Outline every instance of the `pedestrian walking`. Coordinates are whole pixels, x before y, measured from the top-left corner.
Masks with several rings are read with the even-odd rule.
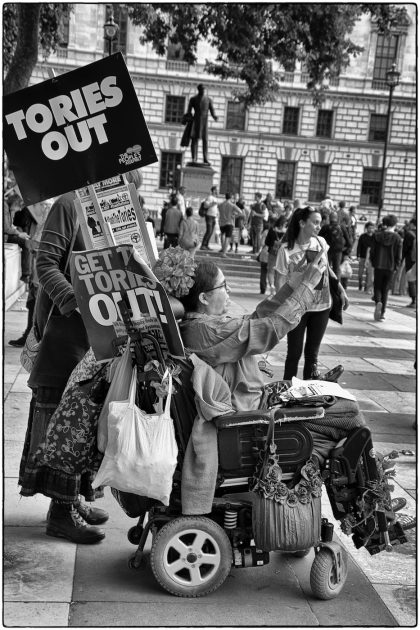
[[[15,223],[31,237],[25,241],[25,246],[30,252],[30,272],[28,280],[28,290],[26,303],[26,307],[28,311],[26,328],[22,335],[17,339],[8,341],[10,345],[16,347],[23,347],[32,328],[33,324],[33,319],[37,293],[39,284],[38,276],[36,270],[36,255],[47,215],[50,208],[47,203],[42,202],[26,207],[25,207],[15,215]]]
[[[265,244],[267,247],[268,254],[267,265],[267,279],[270,290],[270,294],[275,294],[275,268],[277,257],[279,247],[286,232],[285,226],[286,222],[285,216],[282,216],[277,219],[271,218],[269,221],[270,226],[265,240]]]
[[[252,243],[252,253],[258,254],[261,248],[261,239],[264,228],[265,215],[267,210],[265,205],[262,201],[262,195],[258,191],[255,195],[255,202],[251,206],[251,210],[249,220]]]
[[[179,232],[180,226],[183,216],[178,204],[177,194],[172,194],[169,205],[166,212],[163,230],[165,235],[164,246],[164,250],[171,246],[175,248],[178,244]]]
[[[329,217],[329,223],[322,226],[319,232],[320,237],[324,238],[329,247],[328,252],[328,257],[329,263],[334,272],[339,280],[341,276],[340,267],[343,258],[343,254],[348,254],[351,250],[351,243],[348,234],[338,222],[338,215],[335,211],[331,211]]]
[[[411,270],[416,266],[417,254],[416,223],[416,218],[412,218],[409,222],[408,227],[404,236],[402,248],[402,256],[405,266],[408,288],[408,294],[412,301],[406,307],[412,308],[416,308],[416,296],[417,292],[416,287],[417,284],[416,279],[416,273]]]
[[[218,210],[217,187],[213,186],[210,191],[210,193],[204,201],[205,213],[206,230],[202,240],[202,243],[200,249],[203,250],[210,250],[209,243],[214,231],[217,217],[218,217]]]
[[[369,250],[373,244],[374,224],[368,221],[365,225],[364,231],[361,235],[358,240],[356,253],[358,260],[358,290],[368,292],[373,288],[373,270],[369,258]],[[364,281],[364,275],[365,277],[365,284]]]
[[[393,276],[401,262],[402,254],[402,239],[395,231],[397,223],[397,217],[391,214],[384,217],[382,221],[383,229],[377,231],[374,235],[370,255],[371,262],[374,269],[374,300],[375,304],[374,317],[375,321],[384,321],[388,296]]]
[[[220,230],[221,232],[221,243],[222,247],[220,251],[222,258],[226,256],[228,246],[231,242],[234,225],[236,217],[243,214],[239,207],[232,201],[232,194],[228,192],[225,195],[225,200],[218,206]]]
[[[181,221],[179,231],[179,245],[184,249],[190,252],[193,257],[198,246],[199,238],[198,229],[198,225],[193,216],[193,208],[189,205],[186,209],[186,216]]]

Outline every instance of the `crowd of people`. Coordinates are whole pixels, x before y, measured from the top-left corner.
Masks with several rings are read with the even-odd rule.
[[[249,234],[253,254],[259,257],[262,270],[261,293],[265,293],[268,282],[271,294],[251,315],[239,320],[227,317],[229,288],[221,270],[211,262],[198,264],[192,288],[184,298],[185,316],[180,328],[184,343],[218,371],[229,385],[234,408],[256,408],[261,394],[259,356],[288,336],[284,379],[296,376],[302,351],[304,355],[304,379],[336,379],[339,372],[321,376],[318,369],[318,353],[331,308],[330,279],[336,278],[342,307],[347,309],[348,299],[342,277],[342,260],[354,252],[357,232],[355,210],[346,211],[343,201],[336,207],[329,198],[316,208],[296,202],[282,203],[257,192],[248,211],[244,198],[227,194],[222,202],[214,186],[202,203],[206,230],[200,245],[198,225],[192,207],[187,203],[184,188],[173,191],[163,209],[159,233],[164,239],[164,248],[179,245],[194,255],[197,249],[208,250],[217,221],[220,225],[222,258],[239,243],[232,232],[236,229],[244,240]],[[5,190],[5,241],[18,243],[22,250],[22,280],[28,284],[28,325],[21,338],[8,343],[22,347],[33,323],[41,343],[28,382],[32,392],[26,436],[20,465],[19,480],[22,496],[32,496],[40,492],[51,499],[46,534],[85,544],[101,541],[106,534],[99,526],[109,518],[105,511],[82,502],[81,497],[93,502],[102,492],[92,489],[93,473],[66,472],[49,467],[39,456],[45,444],[47,427],[61,400],[71,373],[89,351],[89,341],[71,283],[68,262],[71,252],[86,249],[74,205],[75,193],[62,194],[54,203],[25,208],[15,190]],[[413,305],[416,300],[416,219],[410,220],[403,239],[396,231],[397,219],[387,214],[377,228],[368,222],[357,244],[356,254],[359,259],[359,290],[370,290],[373,275],[375,319],[384,319],[392,274],[404,261]],[[321,431],[314,441],[319,462],[323,462],[333,444]],[[147,219],[145,203],[138,190],[140,204]]]
[[[238,253],[238,245],[248,245],[252,248],[246,252],[254,255],[260,263],[260,293],[265,294],[268,288],[271,295],[275,292],[275,271],[280,246],[287,238],[286,234],[296,210],[307,206],[298,199],[283,202],[269,193],[264,196],[259,192],[255,192],[253,204],[247,205],[243,196],[226,192],[222,201],[218,195],[217,187],[213,185],[208,196],[201,201],[200,216],[204,218],[205,228],[200,244],[198,222],[190,205],[186,214],[185,187],[171,191],[169,202],[165,202],[161,215],[160,237],[164,239],[164,247],[180,245],[194,254],[196,250],[211,251],[211,239],[216,242],[217,251],[221,257],[226,257],[228,252]],[[406,306],[416,308],[416,217],[399,226],[395,215],[385,215],[380,222],[364,221],[363,231],[359,236],[358,229],[365,217],[357,218],[355,206],[351,205],[347,208],[345,200],[337,203],[327,196],[315,209],[320,217],[318,238],[323,239],[329,266],[346,290],[353,273],[352,262],[358,260],[357,276],[359,290],[369,293],[375,303],[375,320],[384,321],[389,292],[402,295],[407,292],[412,301]],[[389,249],[387,244],[392,242],[394,247]]]

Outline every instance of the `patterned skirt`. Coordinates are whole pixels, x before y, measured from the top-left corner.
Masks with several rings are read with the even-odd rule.
[[[20,494],[24,496],[31,496],[40,493],[58,502],[65,503],[72,503],[78,500],[80,494],[88,501],[92,501],[103,496],[103,489],[94,490],[91,486],[95,473],[91,472],[79,473],[68,473],[51,468],[39,462],[35,455],[38,449],[42,448],[45,443],[47,429],[50,418],[57,407],[62,395],[62,390],[56,388],[38,387],[34,392],[31,400],[28,423],[20,466],[18,483],[21,487]]]

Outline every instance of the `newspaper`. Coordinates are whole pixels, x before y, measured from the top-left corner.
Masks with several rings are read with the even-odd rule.
[[[151,234],[147,228],[134,186],[126,183],[123,175],[119,175],[76,191],[77,197],[75,204],[85,242],[88,247],[98,249],[111,245],[133,245],[143,259],[148,263],[149,267],[153,267],[157,259],[157,248],[152,247]]]
[[[287,390],[281,394],[282,400],[297,400],[303,398],[317,396],[331,396],[356,401],[356,397],[348,391],[343,388],[337,383],[327,381],[315,380],[302,380],[292,376],[292,386]]]
[[[177,324],[167,295],[159,281],[132,245],[119,245],[100,249],[72,253],[70,268],[72,281],[78,306],[86,328],[90,344],[97,361],[106,361],[117,355],[119,342],[127,338],[127,331],[119,305],[123,300],[130,312],[130,323],[137,332],[146,333],[158,340],[160,349],[164,358],[169,354],[175,357],[184,357],[184,349]],[[144,346],[147,351],[153,351],[153,342],[145,340]]]

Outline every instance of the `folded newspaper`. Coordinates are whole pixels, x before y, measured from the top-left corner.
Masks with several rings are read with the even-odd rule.
[[[316,396],[331,396],[356,401],[356,397],[348,391],[342,388],[338,383],[326,381],[314,380],[302,380],[292,376],[292,386],[281,394],[281,399],[285,401],[294,400]]]

